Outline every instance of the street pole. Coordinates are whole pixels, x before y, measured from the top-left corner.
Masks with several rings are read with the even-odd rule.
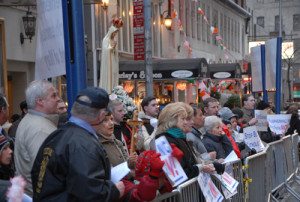
[[[282,0],[279,0],[279,37],[282,37]]]
[[[149,96],[153,96],[153,75],[152,56],[152,34],[151,27],[152,23],[151,14],[151,0],[144,0],[144,26],[145,32],[144,30],[145,38],[145,66],[146,86],[146,95]]]
[[[68,110],[70,110],[75,100],[77,95],[80,90],[86,88],[86,69],[85,52],[84,31],[83,8],[83,2],[76,0],[62,0],[63,16],[64,35],[65,43],[66,72],[67,82]]]

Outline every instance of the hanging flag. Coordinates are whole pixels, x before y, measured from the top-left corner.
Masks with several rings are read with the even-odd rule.
[[[212,25],[210,29],[212,34],[218,34],[218,28],[217,28],[213,26]]]
[[[205,15],[204,11],[199,7],[198,6],[197,13],[201,15]]]

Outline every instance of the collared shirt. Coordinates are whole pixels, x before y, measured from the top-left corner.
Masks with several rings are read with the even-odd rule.
[[[71,116],[69,120],[69,122],[71,122],[85,129],[91,133],[94,134],[92,135],[98,139],[98,137],[95,130],[94,129],[90,124],[83,120],[77,117]]]

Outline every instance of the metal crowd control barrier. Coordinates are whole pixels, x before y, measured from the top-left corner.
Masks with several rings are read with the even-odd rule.
[[[238,193],[230,199],[225,201],[235,201],[239,202],[246,201],[253,202],[278,201],[285,197],[293,197],[292,201],[300,201],[300,178],[297,174],[299,165],[298,134],[293,134],[295,135],[285,137],[280,140],[267,145],[264,151],[246,158],[244,168],[245,173],[243,175],[242,163],[239,161],[233,163],[233,174],[235,179],[240,183],[238,187]],[[205,200],[202,194],[200,194],[200,188],[196,178],[194,178],[180,185],[179,185],[177,189],[170,193],[159,196],[153,201],[158,202],[163,201],[166,202],[204,202]],[[221,184],[212,178],[221,192]],[[296,188],[292,183],[299,184]]]
[[[271,190],[269,184],[271,184],[267,181],[269,177],[268,175],[267,177],[267,169],[266,165],[267,155],[265,151],[254,155],[247,157],[245,161],[245,171],[246,169],[245,178],[245,193],[246,201],[253,202],[260,202],[267,201],[268,199],[268,194]],[[267,148],[268,150],[268,145]]]
[[[237,188],[237,194],[236,194],[231,198],[224,201],[240,202],[243,202],[244,200],[244,188],[243,177],[242,166],[242,162],[239,160],[236,161],[231,163],[233,170],[233,178],[239,182],[239,184]],[[216,178],[212,176],[212,179],[217,188],[222,192],[222,186],[220,182]]]
[[[192,179],[191,179],[184,183],[178,186],[178,189],[180,193],[180,201],[183,202],[205,202],[205,199],[201,193],[200,195],[200,188],[197,179],[197,177],[196,177]]]
[[[286,165],[285,154],[282,140],[278,140],[269,144],[269,148],[267,150],[267,162],[268,167],[267,171],[272,175],[270,176],[271,182],[271,190],[275,189],[277,187],[286,180],[286,173],[287,173],[286,169]]]
[[[286,163],[287,169],[286,167],[287,172],[285,178],[286,179],[293,174],[295,170],[293,156],[293,147],[292,136],[286,136],[282,139],[285,153],[285,157]]]
[[[172,192],[161,195],[155,198],[152,202],[179,202],[180,200],[180,194],[178,190],[173,190]]]

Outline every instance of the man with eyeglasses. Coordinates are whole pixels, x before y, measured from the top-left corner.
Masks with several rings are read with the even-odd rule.
[[[99,142],[96,132],[97,127],[104,119],[107,113],[106,109],[109,101],[109,96],[105,90],[95,87],[88,87],[80,92],[75,101],[72,107],[69,122],[59,129],[55,131],[45,140],[40,149],[35,160],[31,174],[32,178],[33,192],[33,201],[115,201],[123,195],[125,187],[122,181],[115,184],[110,180],[111,176],[111,166],[106,153],[103,147]]]
[[[242,110],[244,114],[243,115],[244,120],[244,124],[246,124],[246,126],[252,126],[256,124],[257,123],[257,119],[255,118],[254,117],[255,101],[255,99],[252,94],[244,94],[242,98],[242,103],[243,105]]]

